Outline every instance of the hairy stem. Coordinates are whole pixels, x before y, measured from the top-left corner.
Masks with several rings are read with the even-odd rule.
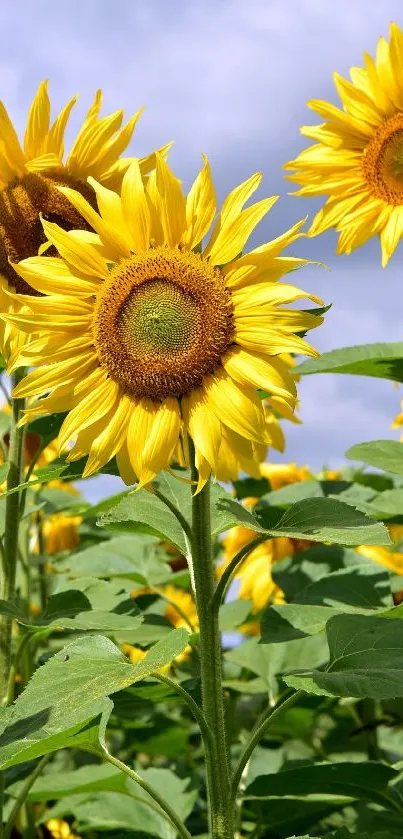
[[[210,826],[212,839],[234,839],[234,807],[229,805],[229,766],[223,698],[221,663],[221,649],[218,622],[218,610],[212,609],[212,601],[215,587],[210,522],[210,487],[208,482],[202,490],[192,497],[192,540],[191,544],[196,601],[200,630],[200,660],[203,714],[213,738],[211,744],[206,743],[206,765]],[[193,444],[189,440],[189,448],[192,482],[197,483],[198,475],[195,463],[195,454]]]
[[[2,559],[2,569],[0,591],[1,600],[13,601],[15,593],[15,583],[18,552],[18,541],[20,517],[20,492],[15,492],[6,497],[4,548],[4,555]],[[7,481],[7,491],[14,490],[22,483],[23,461],[24,429],[18,427],[24,403],[24,399],[13,399],[10,429],[9,466]],[[0,615],[0,698],[3,705],[7,700],[9,677],[11,662],[11,631],[12,619],[6,615]],[[26,370],[20,369],[14,376],[13,386],[19,382]]]
[[[238,788],[242,778],[243,772],[255,748],[258,744],[269,727],[283,711],[292,706],[303,696],[303,690],[298,690],[286,698],[283,698],[273,707],[268,708],[263,714],[253,730],[249,739],[240,757],[232,779],[231,786],[230,800],[233,804],[236,799]]]
[[[150,796],[159,806],[161,812],[173,825],[176,829],[181,839],[191,839],[191,835],[181,820],[167,801],[159,794],[157,790],[129,767],[118,759],[111,755],[105,750],[103,755],[105,760],[118,768],[138,784],[141,788],[147,792]]]

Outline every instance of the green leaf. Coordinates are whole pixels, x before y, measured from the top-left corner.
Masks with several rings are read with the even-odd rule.
[[[309,693],[379,699],[389,699],[403,696],[403,634],[399,621],[381,617],[343,614],[333,617],[327,622],[326,629],[330,655],[330,660],[324,670],[315,670],[302,675],[289,675],[284,677],[284,681],[292,687],[301,688]]]
[[[69,737],[82,731],[88,723],[105,711],[105,702],[100,704],[99,700],[144,678],[167,664],[185,649],[189,636],[185,629],[176,629],[155,645],[142,661],[132,665],[111,641],[101,636],[82,637],[67,646],[36,671],[28,685],[12,707],[5,708],[0,717],[0,768],[11,766],[63,747],[69,744]]]
[[[261,644],[257,638],[250,638],[224,655],[226,659],[253,673],[262,679],[267,691],[273,699],[277,696],[279,691],[278,678],[281,674],[300,667],[310,667],[314,661],[317,666],[326,661],[327,653],[326,641],[323,636],[317,635],[299,640],[294,640],[284,644],[268,645]],[[226,684],[230,687],[232,682],[228,680]],[[239,681],[238,681],[235,689],[239,689]],[[260,692],[265,692],[260,689],[260,684],[258,688]]]
[[[258,507],[259,522],[274,536],[286,536],[291,538],[304,539],[315,541],[340,543],[344,545],[358,545],[362,544],[381,545],[390,545],[391,541],[384,525],[373,521],[360,511],[342,502],[329,498],[306,498],[291,506],[277,521],[273,522],[273,508],[263,506],[262,501]]]
[[[234,629],[244,623],[248,616],[253,605],[252,601],[246,600],[235,600],[222,605],[219,612],[219,621],[220,631],[228,631]]]
[[[257,497],[259,498],[269,492],[270,488],[269,481],[265,478],[256,478],[249,477],[232,482],[233,483],[237,499],[241,500],[248,497]]]
[[[105,790],[124,790],[126,785],[126,776],[118,769],[108,764],[91,764],[65,772],[50,772],[38,778],[32,786],[27,799],[32,802],[41,802],[60,799],[70,795]],[[14,797],[18,795],[24,783],[19,781],[7,786],[7,792]]]
[[[388,788],[388,784],[400,774],[391,767],[379,762],[351,763],[341,762],[339,763],[322,763],[311,765],[302,764],[296,768],[285,769],[277,773],[259,776],[246,788],[245,797],[266,798],[272,796],[284,795],[333,794],[348,796],[354,799],[375,800],[387,807],[389,801],[395,803],[396,797]]]
[[[106,512],[99,520],[98,525],[150,534],[169,541],[183,554],[187,553],[188,549],[182,528],[174,514],[158,496],[148,490],[136,490],[122,498],[116,506]],[[211,531],[213,536],[239,524],[260,532],[262,530],[255,518],[248,510],[236,501],[217,484],[211,486]],[[153,483],[154,487],[168,499],[180,512],[189,525],[191,521],[191,488],[189,483],[183,483],[187,473],[178,473],[178,477],[169,473],[161,473]]]
[[[135,581],[144,586],[151,585],[158,585],[168,579],[172,572],[167,562],[169,558],[159,547],[159,543],[153,537],[134,534],[118,536],[70,555],[57,564],[58,569],[75,578],[83,577],[123,577]]]
[[[369,376],[403,382],[403,343],[398,343],[379,343],[355,346],[338,349],[322,354],[320,358],[306,360],[294,368],[294,372],[304,375],[308,375],[316,373],[340,373]]]
[[[46,609],[43,615],[34,625],[37,629],[47,628],[55,630],[87,630],[109,632],[128,631],[132,632],[138,629],[143,621],[143,617],[135,603],[124,589],[119,584],[90,578],[85,578],[78,580],[68,580],[60,584],[58,591],[49,598]]]
[[[394,474],[403,475],[403,444],[397,441],[389,440],[377,440],[379,441],[366,442],[355,445],[346,451],[346,457],[352,460],[358,460],[372,466]]]

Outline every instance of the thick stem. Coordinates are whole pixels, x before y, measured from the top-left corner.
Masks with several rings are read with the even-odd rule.
[[[15,492],[6,497],[5,529],[4,542],[4,557],[2,561],[2,570],[0,592],[1,598],[7,601],[13,601],[15,593],[15,583],[18,552],[18,541],[20,514],[20,492]],[[9,466],[7,481],[7,491],[13,490],[22,483],[24,430],[18,426],[24,404],[24,399],[13,399],[10,429]],[[9,676],[11,661],[11,618],[5,615],[0,615],[0,701],[4,704],[7,699]],[[17,384],[26,370],[22,369],[15,374],[13,385]]]
[[[234,839],[234,807],[229,805],[229,766],[223,697],[221,663],[221,649],[217,610],[212,609],[212,600],[214,593],[214,575],[210,521],[210,488],[208,482],[201,491],[192,497],[192,555],[196,600],[200,631],[200,660],[203,713],[207,724],[213,735],[211,746],[206,744],[206,768],[211,835],[213,839]],[[195,465],[194,448],[190,440],[189,449],[192,481],[197,483],[198,475]]]

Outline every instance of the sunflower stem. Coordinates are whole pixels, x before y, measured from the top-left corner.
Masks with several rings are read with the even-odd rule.
[[[208,482],[203,489],[192,497],[192,554],[196,600],[200,630],[200,660],[203,713],[207,724],[213,735],[211,743],[206,742],[206,766],[208,801],[211,835],[212,839],[234,839],[234,807],[229,805],[229,793],[230,789],[228,752],[223,698],[220,637],[218,623],[218,611],[211,607],[214,590],[214,575],[210,520],[210,486]],[[198,475],[195,463],[195,454],[193,444],[189,440],[189,450],[192,480],[197,483]]]
[[[15,584],[18,553],[18,543],[20,516],[20,492],[15,492],[6,497],[4,549],[1,566],[2,572],[1,576],[0,593],[1,599],[11,603],[15,595]],[[9,468],[7,480],[7,491],[13,490],[22,483],[24,442],[24,428],[18,427],[25,400],[12,398],[9,455]],[[7,701],[9,678],[11,663],[11,635],[12,619],[6,615],[0,615],[0,694],[2,705]],[[22,379],[26,372],[24,368],[20,368],[11,379],[13,388]]]

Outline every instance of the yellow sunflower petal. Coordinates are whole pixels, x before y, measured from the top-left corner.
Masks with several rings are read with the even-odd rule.
[[[112,459],[121,448],[127,437],[127,431],[130,414],[131,400],[124,394],[118,393],[114,404],[110,412],[109,421],[105,424],[101,431],[92,441],[88,459],[83,474],[83,478],[87,477],[97,471],[104,465]]]
[[[238,346],[230,351],[223,359],[223,365],[226,372],[240,384],[262,389],[270,393],[280,395],[292,401],[296,395],[296,388],[295,383],[289,374],[284,378],[281,369],[275,368],[276,359],[272,359],[262,353],[247,351]]]
[[[164,234],[166,243],[173,247],[179,244],[185,231],[186,220],[185,215],[185,200],[180,182],[174,175],[165,160],[157,152],[156,157],[156,189],[155,196],[160,216],[161,224]]]
[[[232,222],[223,225],[216,239],[213,244],[209,243],[203,255],[209,258],[213,265],[223,265],[229,262],[242,251],[249,237],[256,226],[267,213],[278,199],[278,196],[273,196],[256,203],[241,212]]]
[[[204,166],[195,180],[188,194],[186,201],[186,229],[183,240],[188,248],[192,249],[198,246],[210,228],[215,216],[216,210],[216,196],[209,163],[206,155],[203,154]]]
[[[28,117],[24,141],[24,149],[26,157],[31,159],[42,155],[46,150],[46,142],[49,131],[50,123],[50,102],[47,90],[48,85],[48,81],[43,81],[40,84],[31,106]]]
[[[127,257],[130,252],[128,245],[119,221],[115,218],[115,223],[111,224],[109,219],[106,220],[97,213],[78,191],[67,187],[58,187],[59,191],[67,197],[80,214],[93,228],[100,237],[104,245],[109,258],[113,261],[117,261],[122,257]],[[91,183],[93,186],[96,182]],[[93,181],[90,177],[89,181]]]
[[[245,387],[241,388],[225,371],[218,371],[212,376],[207,377],[203,382],[203,390],[208,404],[219,420],[239,434],[247,439],[259,442],[264,438],[264,415],[261,402],[253,389]]]
[[[64,421],[59,432],[58,439],[58,446],[60,451],[66,450],[74,439],[78,432],[100,420],[108,414],[116,402],[116,398],[119,391],[119,386],[104,374],[102,379],[97,387],[91,388],[87,395],[82,398],[76,407],[72,409]]]
[[[67,123],[71,112],[77,100],[77,96],[73,96],[59,114],[55,120],[49,132],[46,142],[46,151],[52,153],[62,161],[64,154],[64,136]]]
[[[199,451],[203,457],[208,463],[211,471],[215,472],[217,465],[219,452],[221,441],[221,424],[218,418],[211,410],[205,395],[202,389],[195,389],[187,396],[183,397],[182,402],[182,409],[185,425],[194,443],[196,451]]]
[[[17,273],[33,288],[42,294],[54,294],[60,292],[68,297],[77,295],[89,296],[96,293],[100,284],[100,277],[78,277],[72,274],[67,264],[62,259],[55,257],[31,257],[11,265]]]
[[[121,196],[123,215],[133,248],[137,251],[145,250],[149,247],[151,231],[151,220],[150,211],[138,160],[134,160],[126,172],[123,179]]]
[[[178,442],[181,420],[178,402],[175,398],[169,397],[161,403],[155,403],[148,399],[141,399],[132,411],[129,429],[129,452],[132,465],[139,479],[139,486],[149,483],[159,471],[167,468],[170,464],[174,450]]]
[[[56,224],[42,219],[42,224],[47,238],[56,248],[59,254],[72,266],[77,269],[82,273],[91,277],[98,276],[104,279],[108,277],[108,269],[105,261],[91,245],[82,246],[76,237],[73,237],[70,232],[65,231]]]

